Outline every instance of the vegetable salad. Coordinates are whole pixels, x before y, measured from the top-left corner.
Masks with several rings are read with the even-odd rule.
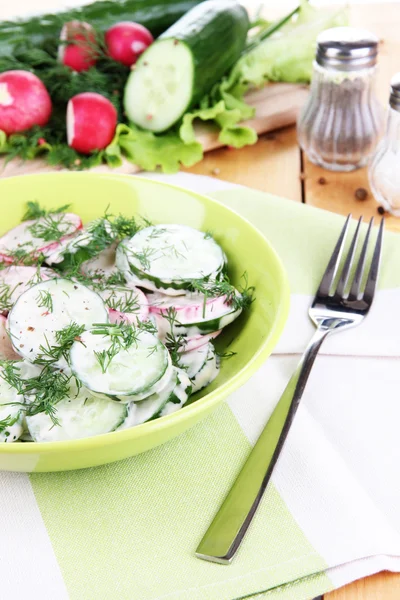
[[[41,442],[76,439],[128,428],[173,413],[188,403],[191,396],[208,385],[219,375],[221,357],[211,342],[251,304],[253,291],[244,277],[244,285],[239,291],[228,280],[226,255],[212,235],[180,224],[152,224],[145,220],[107,214],[84,226],[80,218],[63,207],[53,211],[45,211],[34,201],[28,204],[23,222],[0,238],[0,399],[0,442],[28,441]]]

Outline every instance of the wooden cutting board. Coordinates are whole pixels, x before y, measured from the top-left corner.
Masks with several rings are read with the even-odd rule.
[[[272,83],[261,90],[253,91],[247,95],[246,100],[257,110],[254,118],[242,123],[252,127],[260,134],[295,123],[299,110],[303,104],[308,92],[308,87],[303,85],[280,83]],[[17,158],[5,164],[5,159],[0,160],[0,177],[7,177],[25,174],[61,170],[50,166],[44,160],[38,159],[24,162]],[[196,127],[197,139],[201,142],[206,152],[222,146],[218,139],[218,132],[204,124],[199,123]],[[121,167],[115,168],[111,172],[131,174],[142,170],[126,160]],[[105,164],[91,169],[92,172],[108,172],[111,170]]]

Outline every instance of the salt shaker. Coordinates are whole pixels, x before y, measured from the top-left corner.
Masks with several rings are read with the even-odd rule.
[[[377,201],[382,205],[384,209],[390,212],[396,216],[400,216],[400,71],[391,79],[391,91],[389,101],[388,118],[385,136],[378,146],[369,168],[369,178],[372,191]]]
[[[351,171],[365,165],[372,154],[382,134],[384,119],[384,111],[374,94],[374,83],[378,50],[378,40],[375,35],[365,30],[351,27],[336,27],[322,32],[317,39],[317,49],[309,97],[300,115],[298,123],[298,134],[300,145],[312,162],[325,168],[336,171]]]

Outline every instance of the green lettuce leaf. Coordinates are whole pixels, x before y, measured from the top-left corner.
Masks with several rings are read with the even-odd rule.
[[[282,27],[274,34],[266,39],[253,49],[243,55],[234,66],[228,78],[221,85],[221,93],[229,93],[237,97],[241,98],[249,87],[261,87],[268,81],[303,82],[309,82],[312,74],[312,65],[315,53],[317,35],[326,29],[333,27],[347,25],[348,21],[347,11],[343,7],[339,10],[324,10],[312,8],[306,0],[302,0],[300,8],[296,16]]]
[[[148,131],[141,130],[134,125],[118,124],[114,139],[105,150],[105,159],[110,166],[118,166],[121,162],[123,156],[144,170],[153,171],[160,167],[164,173],[174,173],[179,171],[181,165],[190,167],[203,158],[203,150],[201,144],[195,141],[188,143],[184,143],[177,132],[173,131],[158,135]]]
[[[184,115],[179,131],[180,138],[186,144],[195,142],[195,136],[194,123],[195,119],[199,119],[203,121],[213,121],[219,127],[220,131],[218,138],[222,144],[231,146],[236,148],[240,148],[246,145],[253,144],[257,141],[257,135],[253,129],[245,126],[238,126],[238,123],[246,118],[249,113],[247,105],[239,101],[230,105],[235,107],[230,109],[224,99],[215,104],[207,107],[200,108],[200,109]],[[241,104],[243,104],[245,111],[241,110]],[[254,110],[249,114],[253,115]],[[203,106],[207,103],[203,101]]]

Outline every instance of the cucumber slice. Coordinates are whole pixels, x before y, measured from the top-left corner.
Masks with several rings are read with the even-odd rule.
[[[182,353],[179,358],[179,366],[184,369],[190,379],[191,379],[200,371],[208,357],[209,349],[212,345],[209,343],[194,350],[187,352]]]
[[[34,362],[43,352],[42,347],[57,346],[56,332],[73,323],[90,327],[97,322],[108,322],[108,311],[99,295],[83,285],[62,278],[45,281],[34,286],[21,295],[12,309],[8,317],[8,328],[13,345],[17,352],[29,361]],[[63,368],[68,364],[63,358],[54,365]]]
[[[208,353],[205,361],[203,365],[199,371],[191,378],[192,386],[192,392],[193,394],[203,389],[209,385],[218,375],[220,371],[220,360],[216,353],[213,345],[209,343]]]
[[[120,244],[117,251],[117,255],[124,253],[125,257],[120,257],[117,265],[121,264],[123,272],[128,271],[140,280],[140,286],[153,291],[161,290],[168,295],[170,289],[179,290],[184,294],[193,280],[202,280],[206,277],[215,278],[222,272],[226,263],[226,257],[220,246],[211,238],[202,232],[187,226],[173,225],[159,225],[148,227],[140,231],[131,238]]]
[[[87,388],[83,387],[79,389],[72,383],[70,393],[70,397],[58,403],[56,417],[60,425],[55,425],[49,416],[44,413],[39,413],[35,415],[26,417],[27,426],[30,434],[35,442],[47,442],[85,438],[114,431],[127,418],[127,405],[116,403],[109,399],[102,399],[94,396]]]
[[[19,439],[23,432],[23,421],[24,411],[22,405],[24,401],[23,397],[17,393],[16,389],[10,386],[3,378],[4,370],[0,367],[0,443],[3,442],[7,443],[14,442]]]
[[[113,396],[126,396],[146,392],[152,394],[153,388],[166,372],[170,364],[170,360],[168,352],[164,345],[152,334],[132,327],[135,334],[135,341],[128,347],[116,346],[111,333],[104,335],[96,335],[93,330],[84,332],[80,337],[80,341],[76,341],[72,346],[70,353],[71,365],[74,374],[92,391]],[[101,363],[100,356],[106,357],[106,362]],[[113,356],[111,360],[107,360],[109,356]],[[114,347],[115,353],[111,352]]]
[[[174,389],[173,393],[166,404],[154,418],[165,416],[177,411],[185,405],[188,400],[192,392],[192,385],[190,380],[185,372],[181,369],[177,369],[178,377],[178,383]]]
[[[193,86],[194,72],[193,56],[189,48],[184,43],[177,43],[172,39],[167,39],[151,45],[145,53],[145,58],[138,60],[136,64],[137,74],[132,72],[126,85],[124,97],[124,105],[128,118],[139,126],[152,131],[159,132],[166,130],[184,114],[191,102]]]
[[[197,392],[209,385],[218,375],[220,370],[220,362],[214,348],[213,344],[209,343],[208,344],[190,352],[183,353],[180,357],[179,363],[185,370],[192,383],[192,393]]]
[[[245,46],[249,23],[246,11],[240,4],[231,0],[210,0],[200,4],[181,18],[141,55],[129,77],[125,89],[124,106],[128,119],[140,126],[155,132],[165,131],[178,121],[189,108],[199,102],[204,95],[210,92],[213,86],[233,65],[239,58]]]
[[[171,413],[180,408],[186,403],[190,395],[191,389],[191,382],[185,372],[175,367],[173,369],[173,375],[169,383],[162,391],[157,394],[153,394],[141,402],[130,402],[129,407],[128,414],[126,419],[119,429],[125,429]]]
[[[139,402],[130,402],[128,406],[128,414],[126,419],[118,429],[125,429],[145,422],[151,419],[160,412],[169,400],[174,390],[178,383],[177,369],[173,366],[173,372],[166,386],[157,393],[154,393],[143,400]]]
[[[168,354],[168,366],[163,376],[149,389],[137,394],[131,395],[111,396],[116,401],[127,403],[135,402],[139,402],[147,399],[151,395],[156,394],[160,394],[168,386],[169,386],[174,376],[174,368],[172,364],[170,356]]]

